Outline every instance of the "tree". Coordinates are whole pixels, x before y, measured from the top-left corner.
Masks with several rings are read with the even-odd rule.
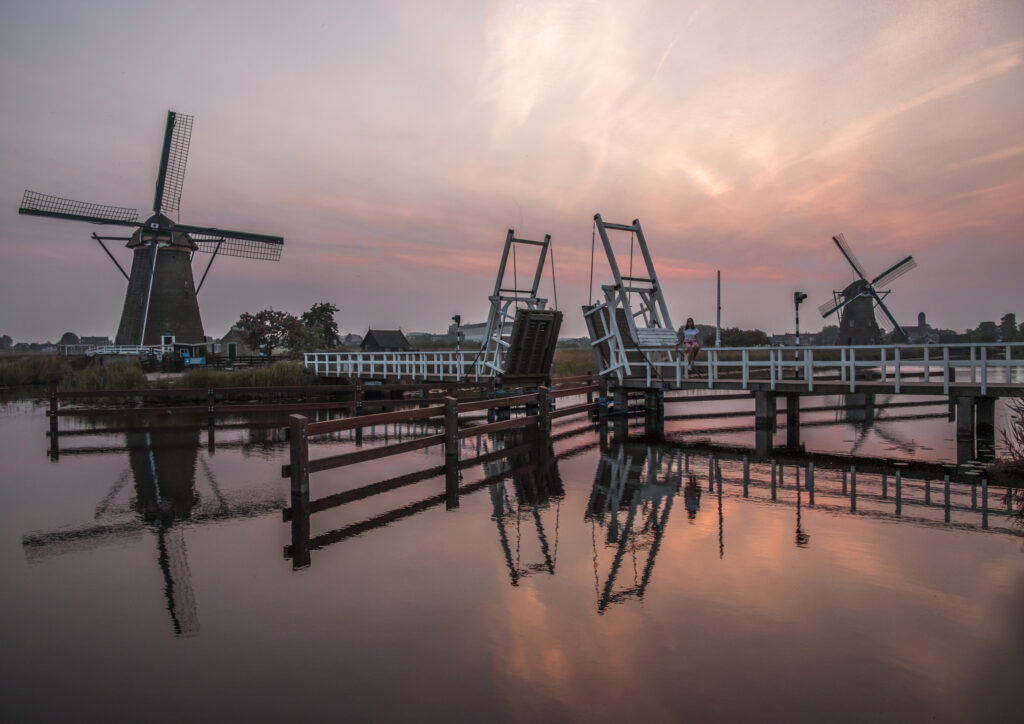
[[[994,321],[983,321],[976,329],[970,332],[972,342],[981,343],[990,343],[999,341],[999,328]]]
[[[3,334],[5,335],[0,336],[0,351],[10,351],[13,346],[13,339],[9,335]]]
[[[311,332],[311,341],[310,348],[324,347],[329,349],[337,347],[340,343],[340,337],[337,323],[334,318],[339,309],[336,305],[328,302],[320,302],[312,305],[310,309],[302,314],[300,319],[302,324]]]
[[[1017,326],[1016,315],[1013,313],[1006,313],[1000,320],[1001,341],[1006,342],[1012,342],[1017,340]]]
[[[266,309],[255,314],[243,313],[236,326],[242,330],[247,344],[255,349],[263,351],[267,356],[271,355],[274,348],[283,347],[294,349],[290,343],[296,343],[296,336],[301,336],[299,329],[304,326],[294,315],[286,312],[270,309]]]
[[[817,344],[824,346],[832,346],[837,344],[839,333],[839,327],[836,325],[826,325],[821,331],[818,336]]]
[[[61,337],[58,343],[60,345],[76,345],[80,343],[79,337],[71,332],[65,332]]]
[[[766,333],[760,330],[745,330],[737,328],[725,328],[721,330],[721,338],[722,346],[727,347],[750,347],[766,345],[770,344],[770,339]]]

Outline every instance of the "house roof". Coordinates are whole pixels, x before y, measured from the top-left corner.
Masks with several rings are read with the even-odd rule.
[[[406,348],[410,346],[408,341],[403,333],[399,330],[379,330],[369,329],[363,340],[363,345],[366,346],[372,342],[382,348]]]

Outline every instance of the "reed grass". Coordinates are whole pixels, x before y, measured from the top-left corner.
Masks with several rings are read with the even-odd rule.
[[[590,349],[566,348],[556,348],[553,359],[551,372],[553,376],[575,376],[585,374],[594,370],[594,354]]]
[[[137,360],[121,361],[101,366],[94,366],[66,375],[60,383],[60,389],[72,391],[120,390],[146,389],[148,385],[147,380]]]
[[[304,369],[299,361],[282,361],[275,364],[228,372],[208,369],[196,369],[188,371],[175,386],[185,388],[262,387],[300,386],[320,384],[320,379]]]
[[[33,355],[23,357],[0,360],[0,387],[13,387],[37,385],[45,385],[59,382],[72,371],[71,365],[63,358],[51,355]]]

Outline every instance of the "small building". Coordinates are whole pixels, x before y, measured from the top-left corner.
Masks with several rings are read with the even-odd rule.
[[[352,333],[347,333],[341,341],[341,345],[346,346],[360,346],[364,338],[360,335]]]
[[[234,359],[238,357],[245,357],[256,356],[261,353],[250,346],[246,339],[246,332],[237,326],[233,326],[228,333],[223,336],[219,342],[214,345],[214,352],[229,359]]]
[[[369,329],[362,341],[360,347],[362,351],[370,352],[385,351],[409,351],[411,347],[405,335],[399,330],[379,330]]]

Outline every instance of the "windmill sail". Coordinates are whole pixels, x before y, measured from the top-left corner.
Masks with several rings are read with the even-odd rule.
[[[228,236],[222,233],[205,233],[189,232],[189,236],[195,244],[197,251],[226,256],[273,261],[279,261],[281,254],[284,240],[258,237]]]
[[[100,224],[113,224],[138,227],[138,212],[135,208],[121,207],[77,201],[26,190],[18,213],[82,221]]]
[[[908,256],[875,278],[871,283],[873,287],[885,287],[894,280],[902,276],[917,266],[915,261],[912,256]]]
[[[858,275],[862,279],[866,279],[866,273],[863,267],[852,251],[844,235],[841,233],[833,237],[833,240]]]
[[[170,214],[178,211],[186,167],[193,121],[193,116],[168,111],[168,116],[154,201],[154,213]]]

